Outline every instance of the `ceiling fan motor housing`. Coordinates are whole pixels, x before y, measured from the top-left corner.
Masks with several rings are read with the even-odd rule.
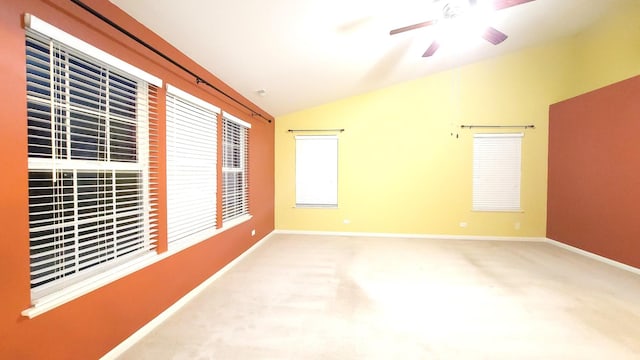
[[[464,14],[469,11],[469,9],[475,6],[477,1],[475,0],[450,0],[446,1],[442,9],[442,15],[444,19],[452,19]]]

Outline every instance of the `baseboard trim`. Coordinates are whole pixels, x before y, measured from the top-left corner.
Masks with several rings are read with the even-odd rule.
[[[277,234],[322,235],[333,236],[350,236],[397,238],[431,239],[438,240],[458,240],[481,241],[510,241],[533,242],[543,242],[575,253],[624,270],[640,275],[640,269],[590,252],[569,245],[546,237],[519,237],[497,236],[452,235],[434,234],[414,234],[392,233],[345,232],[321,231],[309,231],[281,229],[277,229],[272,233]]]
[[[139,341],[193,299],[217,279],[232,268],[243,259],[261,246],[276,233],[272,231],[257,242],[241,254],[199,285],[186,294],[176,302],[165,310],[134,333],[103,356],[100,360],[109,360],[116,359],[132,346]]]
[[[631,272],[635,274],[640,275],[640,269],[605,257],[600,255],[595,254],[585,250],[563,243],[549,238],[545,238],[545,242],[572,252],[598,261],[615,267],[624,270]]]
[[[435,240],[458,240],[481,241],[510,241],[533,242],[545,242],[547,238],[541,237],[520,237],[498,236],[485,236],[463,235],[428,234],[416,234],[394,233],[380,233],[358,232],[343,232],[321,231],[285,230],[287,229],[277,229],[273,232],[277,234],[320,235],[337,236],[360,237],[373,237],[396,238],[432,239]]]

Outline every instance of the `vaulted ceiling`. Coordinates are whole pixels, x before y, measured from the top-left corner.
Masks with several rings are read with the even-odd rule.
[[[109,0],[179,49],[243,95],[271,114],[277,116],[429,75],[436,72],[475,62],[578,33],[592,24],[618,3],[631,0],[537,0],[498,11],[491,19],[490,25],[509,35],[507,40],[496,46],[480,38],[463,48],[442,46],[434,56],[425,58],[421,56],[436,37],[437,27],[433,26],[389,36],[392,29],[438,17],[446,0],[215,0]]]

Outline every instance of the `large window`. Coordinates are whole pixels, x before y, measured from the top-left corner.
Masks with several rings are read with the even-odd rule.
[[[216,228],[217,118],[220,109],[169,85],[167,91],[167,127],[166,131],[167,165],[167,196],[168,242],[184,239],[202,240],[212,235]]]
[[[296,136],[296,165],[295,169],[296,183],[296,206],[301,207],[337,207],[338,203],[338,190],[337,186],[338,166],[338,139],[336,135],[318,136]]]
[[[521,155],[521,145],[523,134],[517,133],[513,134],[475,134],[474,139],[473,178],[473,211],[520,211]]]
[[[32,298],[36,301],[44,296],[131,260],[153,252],[155,247],[153,198],[157,192],[151,184],[156,182],[155,166],[150,160],[157,144],[155,106],[156,86],[105,61],[115,59],[106,54],[100,59],[90,56],[58,38],[65,37],[78,44],[83,44],[97,54],[102,52],[34,18],[28,25],[36,24],[47,32],[43,33],[32,26],[26,33],[26,54],[28,137],[30,256]]]
[[[248,194],[249,190],[248,181],[248,130],[251,125],[226,113],[223,116],[223,152],[222,157],[223,161],[222,168],[223,179],[222,184],[222,215],[223,223],[230,220],[249,214]]]

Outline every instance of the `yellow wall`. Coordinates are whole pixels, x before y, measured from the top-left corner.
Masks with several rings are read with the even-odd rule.
[[[640,0],[628,0],[619,4],[614,11],[604,17],[595,25],[575,37],[575,72],[570,97],[586,92],[632,77],[640,73]]]
[[[582,35],[437,74],[424,78],[284,116],[276,119],[276,229],[421,234],[512,236],[544,236],[546,229],[546,189],[548,118],[548,105],[578,94],[593,83],[614,82],[637,73],[640,56],[625,61],[624,68],[614,71],[596,71],[607,56],[592,53],[604,39],[600,30],[589,31]],[[475,131],[459,129],[460,124],[535,124],[536,130],[526,130],[523,140],[521,213],[487,213],[471,211],[472,163],[472,135]],[[295,209],[295,143],[293,135],[286,131],[290,129],[345,128],[339,139],[339,209]],[[604,18],[594,29],[603,29],[614,35],[628,27],[613,21],[624,15],[622,11],[618,14]],[[576,81],[594,72],[593,81]],[[609,48],[625,48],[624,44],[618,44]],[[589,57],[590,62],[581,62],[582,57]],[[464,228],[460,227],[461,221],[469,224]]]

